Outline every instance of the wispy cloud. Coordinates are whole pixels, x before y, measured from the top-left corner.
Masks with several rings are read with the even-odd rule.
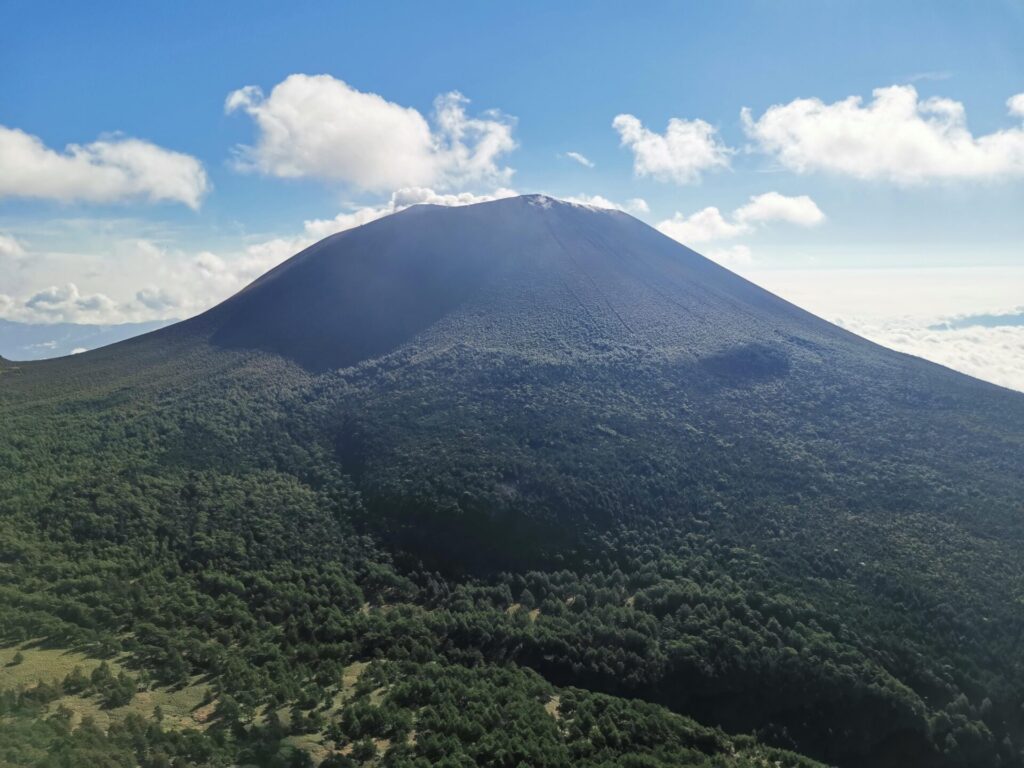
[[[911,83],[926,81],[943,81],[951,79],[953,75],[948,71],[925,71],[912,74],[906,77],[902,78],[902,82]]]
[[[560,198],[564,201],[580,205],[624,211],[633,214],[644,214],[649,212],[649,206],[645,199],[639,198],[632,198],[623,203],[615,202],[600,195],[581,194]]]
[[[567,151],[562,156],[575,162],[582,166],[589,168],[594,168],[595,165],[592,161],[582,154],[574,151]]]
[[[4,260],[13,261],[22,259],[25,255],[25,250],[21,243],[14,237],[0,232],[0,260]]]

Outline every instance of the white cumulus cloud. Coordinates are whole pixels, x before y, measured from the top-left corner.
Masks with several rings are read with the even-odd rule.
[[[1024,125],[975,136],[969,130],[963,103],[943,98],[921,99],[912,85],[897,85],[873,90],[873,100],[866,105],[858,95],[828,105],[818,98],[803,98],[769,108],[756,120],[747,107],[740,113],[747,133],[758,149],[775,157],[784,167],[799,173],[824,171],[865,179],[885,179],[905,185],[940,179],[988,179],[1024,176]],[[1024,93],[1008,100],[1010,113],[1024,117]]]
[[[1016,116],[1024,117],[1024,92],[1010,97],[1007,101],[1007,106],[1010,113]]]
[[[0,126],[0,197],[25,197],[50,199],[66,202],[110,203],[132,199],[179,202],[196,209],[210,186],[205,171],[200,161],[189,155],[172,151],[142,140],[117,135],[106,137],[85,145],[69,144],[62,153],[49,148],[37,137],[16,129]]]
[[[709,206],[689,216],[677,211],[672,218],[658,223],[656,229],[684,244],[693,244],[735,237],[748,232],[749,228],[746,224],[730,222],[725,218],[717,207]]]
[[[613,128],[619,133],[621,145],[631,150],[634,158],[634,173],[638,176],[649,176],[658,180],[686,184],[697,182],[705,171],[728,167],[733,151],[719,139],[716,128],[702,120],[671,119],[664,134],[659,134],[646,128],[638,118],[629,114],[620,114],[613,119]]]
[[[751,197],[749,202],[736,210],[733,215],[736,221],[743,223],[782,221],[803,226],[814,226],[824,221],[825,216],[815,202],[808,196],[787,196],[773,191]]]
[[[662,233],[684,244],[689,245],[737,237],[754,231],[756,225],[779,221],[805,226],[814,226],[824,221],[825,215],[809,196],[787,196],[774,191],[750,197],[749,202],[738,208],[727,217],[716,207],[710,206],[688,216],[677,211],[672,218],[659,222],[656,226]],[[749,262],[749,250],[744,259]]]
[[[433,126],[418,110],[393,103],[376,94],[362,92],[329,75],[293,74],[274,87],[268,97],[256,86],[247,86],[228,95],[224,107],[228,113],[240,110],[253,117],[259,131],[254,145],[238,147],[237,166],[280,177],[309,177],[344,182],[360,189],[383,190],[409,186],[438,186],[446,188],[458,184],[507,182],[513,171],[498,164],[501,157],[517,147],[513,135],[514,120],[491,110],[475,118],[466,114],[467,99],[456,91],[438,96],[434,103]]]
[[[24,303],[24,309],[46,321],[62,321],[86,323],[95,322],[102,323],[116,307],[116,303],[103,293],[82,294],[74,282],[59,286],[51,286],[32,295]]]

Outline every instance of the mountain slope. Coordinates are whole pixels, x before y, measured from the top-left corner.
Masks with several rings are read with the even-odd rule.
[[[850,336],[752,285],[622,213],[565,204],[538,195],[461,208],[417,206],[390,217],[325,239],[283,264],[189,325],[211,328],[215,345],[266,349],[287,356],[315,370],[343,367],[393,350],[429,328],[434,340],[450,333],[453,341],[545,355],[574,346],[589,350],[610,342],[676,357],[707,355],[741,342],[788,341],[786,334],[801,331],[829,339]]]
[[[402,687],[420,664],[439,664],[454,691],[466,670],[531,669],[547,682],[648,702],[839,765],[1018,765],[1024,736],[1020,548],[1024,541],[1024,396],[876,346],[791,306],[627,216],[531,196],[460,208],[418,206],[316,244],[200,317],[114,346],[59,361],[0,365],[0,410],[9,425],[0,452],[12,472],[0,478],[0,512],[5,518],[7,637],[48,637],[123,649],[150,669],[209,673],[248,708],[334,696],[341,666],[373,657],[388,660],[376,684],[396,694],[394,717],[419,700]],[[634,710],[617,698],[599,732],[633,733],[601,759],[697,764],[665,750],[673,715]],[[362,739],[354,702],[326,716],[346,739]],[[465,733],[443,748],[415,742],[409,756],[431,760],[469,746]],[[498,689],[480,681],[482,701],[498,702]]]

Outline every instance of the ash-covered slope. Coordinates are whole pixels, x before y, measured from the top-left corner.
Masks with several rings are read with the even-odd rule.
[[[624,213],[563,203],[543,196],[527,196],[459,208],[418,206],[376,222],[329,237],[300,253],[190,324],[208,334],[215,345],[273,351],[316,371],[347,366],[391,351],[427,331],[432,343],[463,343],[530,354],[557,354],[570,348],[583,353],[617,345],[678,358],[726,353],[717,365],[741,375],[784,370],[784,354],[776,359],[768,348],[832,339],[850,341],[849,335],[800,310],[718,266]],[[746,355],[736,345],[763,344]]]

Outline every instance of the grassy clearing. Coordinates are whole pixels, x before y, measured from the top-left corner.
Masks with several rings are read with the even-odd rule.
[[[346,755],[351,752],[353,745],[347,744],[339,749],[324,732],[287,736],[281,742],[294,750],[307,753],[315,765],[319,765],[327,757],[336,753]],[[338,715],[344,705],[353,695],[360,679],[369,662],[356,661],[346,667],[334,693],[331,705],[321,713],[328,718]],[[276,710],[279,721],[286,729],[290,725],[292,710],[286,706]],[[378,688],[369,693],[370,702],[379,705],[385,692],[385,688]],[[382,754],[391,744],[386,740],[374,740],[378,750],[378,754]],[[265,712],[261,722],[266,723]]]
[[[326,737],[321,733],[288,736],[281,742],[295,750],[307,753],[315,764],[319,764],[327,757],[336,751],[328,745]]]
[[[216,704],[210,697],[209,686],[198,683],[178,689],[151,689],[137,692],[128,705],[111,709],[103,708],[97,696],[64,696],[51,703],[48,711],[55,712],[62,706],[72,712],[72,726],[76,726],[86,717],[92,717],[98,726],[106,730],[111,723],[122,719],[130,714],[136,714],[148,719],[153,718],[156,707],[160,706],[163,727],[169,730],[206,729]]]
[[[14,688],[21,686],[30,687],[42,682],[61,681],[78,666],[87,676],[103,661],[75,651],[33,647],[30,643],[14,647],[0,648],[0,690]],[[115,675],[122,669],[114,659],[107,661]],[[12,663],[19,653],[23,659],[17,664]]]
[[[155,708],[159,706],[163,716],[163,727],[178,730],[190,728],[203,729],[207,726],[217,703],[211,698],[211,688],[196,678],[190,685],[177,689],[158,688],[138,692],[129,705],[112,711],[115,716],[123,716],[132,712],[148,717],[152,716]]]
[[[215,706],[209,686],[196,677],[188,685],[181,688],[156,688],[138,691],[127,705],[111,709],[104,708],[98,696],[78,696],[68,695],[58,698],[49,705],[48,712],[53,713],[63,707],[72,713],[72,726],[77,726],[86,717],[91,717],[104,731],[113,722],[133,713],[151,719],[157,706],[161,709],[164,728],[175,730],[194,728],[204,730]],[[32,687],[40,683],[60,682],[77,667],[87,676],[103,661],[75,651],[34,647],[30,643],[20,646],[0,649],[0,690]],[[115,675],[124,668],[115,660],[106,660]],[[12,663],[19,654],[21,658],[19,664]]]
[[[545,703],[544,708],[547,713],[552,717],[557,720],[561,719],[561,714],[559,709],[561,700],[559,695],[555,694]]]
[[[350,696],[363,672],[368,665],[368,662],[358,661],[347,666],[344,671],[341,683],[341,693],[346,696]]]

